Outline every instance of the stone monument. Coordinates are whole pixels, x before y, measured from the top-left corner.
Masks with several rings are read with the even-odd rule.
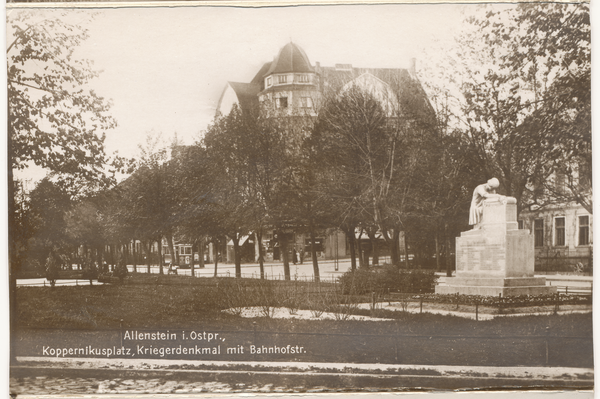
[[[528,230],[518,230],[516,198],[489,193],[484,197],[481,219],[472,230],[466,231],[456,238],[456,277],[446,278],[446,286],[436,286],[436,293],[498,296],[533,295],[556,293],[556,287],[546,286],[545,277],[534,277],[534,237]]]

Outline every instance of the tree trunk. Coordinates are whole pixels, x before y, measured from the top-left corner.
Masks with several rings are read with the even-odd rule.
[[[104,265],[104,246],[102,245],[100,245],[97,250],[98,254],[99,263],[99,267],[102,271],[104,273],[108,272]]]
[[[215,238],[213,240],[213,251],[214,271],[214,277],[217,277],[218,259],[218,255],[219,251],[218,246],[218,240],[219,239]]]
[[[364,257],[362,245],[362,238],[363,230],[361,227],[358,239],[356,241],[357,255],[359,262],[359,267],[361,268],[365,267],[364,261]]]
[[[320,276],[317,256],[316,254],[315,239],[314,228],[312,223],[311,221],[310,228],[311,250],[311,254],[313,266],[314,280],[316,282],[320,282]]]
[[[265,277],[264,264],[264,254],[262,242],[262,229],[263,228],[259,229],[255,232],[255,238],[256,242],[258,245],[258,257],[260,273],[260,279],[264,279]]]
[[[351,269],[352,271],[356,270],[356,239],[354,231],[354,228],[352,228],[348,230],[344,230],[345,233],[348,239],[350,250]]]
[[[171,254],[171,264],[174,265],[179,265],[179,260],[180,259],[176,258],[174,247],[172,234],[170,233],[166,235],[166,236],[169,248],[169,250]]]
[[[162,237],[160,237],[157,241],[158,247],[159,267],[159,274],[164,274],[163,267],[163,263],[162,244]]]
[[[397,268],[400,268],[399,245],[399,228],[394,228],[393,230],[392,237],[390,245],[391,259],[393,265],[396,265]]]
[[[151,272],[151,262],[150,257],[151,259],[150,252],[150,245],[148,241],[146,239],[145,241],[141,241],[142,248],[144,252],[146,255],[147,273],[150,274]]]
[[[15,339],[15,332],[17,317],[16,299],[17,289],[17,273],[20,268],[20,258],[18,253],[17,236],[18,228],[17,207],[15,197],[15,182],[13,172],[13,157],[15,154],[12,150],[12,139],[15,133],[10,122],[8,124],[8,150],[7,155],[8,169],[8,235],[9,241],[8,245],[9,259],[9,320],[11,334],[10,335],[10,358],[11,364],[16,364],[16,354],[14,345]],[[10,107],[7,100],[7,115],[11,115]],[[8,118],[9,122],[12,119]]]
[[[371,232],[373,233],[368,235],[370,240],[371,246],[372,264],[375,265],[379,265],[379,248],[375,232]]]
[[[448,223],[446,222],[444,227],[445,239],[445,246],[446,268],[446,273],[447,277],[451,277],[452,275],[452,269],[450,253],[450,238],[448,234]]]
[[[80,263],[79,261],[80,267],[81,270],[81,265],[87,258],[87,245],[84,244],[83,247],[83,255],[84,256],[80,257]]]
[[[109,271],[114,272],[114,250],[113,245],[109,244],[108,247],[107,255]]]
[[[128,254],[127,249],[123,244],[119,244],[118,247],[118,253],[119,253],[121,257],[121,261],[126,265],[128,264]],[[118,260],[117,263],[118,265]]]
[[[281,256],[283,263],[285,280],[291,280],[291,276],[289,263],[288,252],[288,242],[287,237],[285,233],[279,232],[279,240],[280,246]]]
[[[113,273],[116,269],[117,257],[117,245],[115,244],[113,244],[109,246],[109,250],[111,257],[111,266]]]
[[[405,264],[407,269],[409,269],[410,268],[409,253],[408,243],[406,229],[404,232],[404,241],[405,259]]]
[[[436,271],[438,271],[438,273],[441,269],[440,252],[439,239],[439,229],[436,229],[435,238],[435,244],[436,264]]]
[[[241,260],[240,247],[239,245],[240,235],[236,233],[232,236],[233,245],[234,249],[234,254],[235,272],[236,278],[241,278]]]
[[[136,241],[135,239],[133,240],[132,249],[133,268],[134,273],[137,273],[137,258],[136,245]]]
[[[198,240],[194,240],[196,241],[192,242],[191,249],[190,268],[191,273],[191,277],[195,277],[194,260],[194,245],[197,245],[198,249],[198,253],[200,250],[200,248]]]
[[[198,241],[198,245],[199,263],[199,268],[204,268],[205,266],[205,260],[204,256],[206,243],[205,242],[205,237],[201,236]]]

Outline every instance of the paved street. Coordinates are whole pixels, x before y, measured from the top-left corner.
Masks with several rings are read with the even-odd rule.
[[[541,274],[535,276],[546,277],[547,285],[557,286],[562,293],[569,292],[575,293],[579,290],[590,290],[593,286],[593,277],[591,276],[553,274],[549,275]],[[334,281],[352,267],[349,259],[342,259],[337,262],[333,260],[319,260],[319,270],[322,281]],[[313,265],[309,260],[301,264],[290,264],[291,278],[304,281],[313,279]],[[283,263],[270,262],[264,265],[266,279],[284,279]],[[260,268],[257,263],[241,265],[242,277],[247,278],[260,278]],[[221,277],[235,277],[235,264],[219,263],[217,267],[217,275]],[[36,278],[34,279],[17,279],[17,286],[50,286],[46,278]],[[214,277],[214,264],[210,263],[203,268],[195,267],[194,271],[195,277]],[[69,279],[60,279],[56,281],[56,286],[73,285],[89,285],[89,280],[79,279],[75,280]],[[191,276],[191,269],[181,269],[177,270],[178,275]],[[136,265],[137,273],[147,273],[147,265]],[[446,279],[445,272],[440,272],[438,283],[444,285]],[[151,266],[150,273],[159,274],[159,266]],[[134,271],[133,265],[128,265],[129,273]],[[163,272],[167,274],[168,268],[164,267]],[[93,280],[93,284],[98,284],[97,280]]]
[[[325,281],[335,279],[347,271],[352,267],[349,259],[344,259],[337,262],[337,266],[334,260],[319,261],[319,272],[322,280]],[[302,264],[296,264],[290,263],[290,271],[292,279],[305,280],[312,280],[314,275],[312,262],[306,261]],[[273,262],[264,264],[265,274],[268,279],[284,279],[283,263]],[[260,278],[260,266],[256,263],[251,264],[241,264],[242,277],[249,278]],[[235,277],[235,264],[219,263],[217,267],[217,275],[223,277]],[[201,268],[195,267],[195,277],[210,277],[214,276],[214,264],[210,263]],[[178,275],[191,275],[191,269],[185,269],[179,268]],[[137,271],[143,273],[147,273],[147,265],[138,266]],[[159,273],[159,266],[151,266],[151,273]],[[130,272],[133,272],[133,266],[129,264],[128,268]],[[167,273],[168,268],[164,266],[163,271]]]
[[[17,286],[36,286],[43,287],[45,286],[50,287],[50,284],[47,279],[43,278],[35,278],[31,279],[17,279]],[[77,279],[58,279],[55,284],[57,286],[67,286],[86,285],[90,284],[89,280]],[[97,280],[92,280],[94,285],[99,284]]]

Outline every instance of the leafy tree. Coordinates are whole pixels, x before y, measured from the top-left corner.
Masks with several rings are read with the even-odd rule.
[[[197,143],[190,146],[181,146],[173,148],[173,152],[169,165],[171,186],[177,194],[176,204],[173,213],[173,223],[177,236],[184,241],[198,247],[200,266],[204,267],[204,251],[208,237],[217,237],[224,234],[216,217],[218,216],[216,205],[211,191],[214,185],[214,176],[211,172],[211,166],[204,147]],[[192,275],[194,265],[192,259]]]
[[[171,190],[168,164],[169,154],[161,139],[161,134],[149,133],[144,144],[139,146],[140,152],[140,157],[137,168],[132,175],[118,186],[115,190],[116,195],[121,204],[109,212],[113,224],[124,223],[131,234],[130,238],[139,239],[146,256],[148,271],[150,271],[151,257],[150,249],[154,242],[158,242],[160,273],[163,273],[162,264],[162,238],[166,236],[172,255],[172,263],[177,263],[174,255],[172,215],[175,205],[174,200],[176,193]]]
[[[526,6],[520,7],[516,20],[528,29],[526,35],[538,38],[536,45],[528,51],[527,57],[542,56],[550,69],[553,77],[540,97],[540,105],[523,124],[525,128],[531,131],[540,131],[539,135],[547,140],[547,149],[549,161],[542,173],[553,175],[551,179],[537,179],[535,187],[544,194],[541,199],[533,195],[533,201],[538,205],[555,202],[563,203],[573,201],[582,205],[589,213],[593,213],[591,177],[592,154],[591,137],[591,45],[589,4],[582,3],[577,5],[542,5],[538,7]],[[518,57],[513,63],[513,67],[518,68]]]
[[[85,86],[99,74],[93,70],[91,61],[73,59],[73,52],[89,36],[84,28],[63,21],[64,15],[60,17],[39,18],[31,12],[15,12],[8,21],[9,30],[8,37],[10,42],[7,47],[8,114],[10,169],[23,169],[30,162],[61,174],[89,180],[104,179],[103,167],[106,161],[104,150],[104,131],[117,125],[108,113],[110,103]]]
[[[279,109],[270,102],[266,101],[255,107],[249,106],[242,109],[236,106],[228,115],[217,117],[214,124],[207,132],[204,141],[211,164],[216,168],[212,174],[219,177],[215,180],[213,195],[223,216],[219,219],[233,243],[236,254],[236,275],[241,274],[238,243],[241,237],[254,232],[259,248],[258,258],[261,271],[261,278],[264,278],[262,235],[266,228],[273,229],[280,249],[286,280],[291,278],[288,253],[291,236],[302,229],[314,230],[309,220],[315,220],[315,215],[307,210],[307,180],[304,146],[312,128],[313,119],[310,115],[286,109]],[[318,265],[314,256],[313,264],[318,277]]]
[[[7,21],[7,100],[8,116],[7,120],[9,167],[8,176],[9,194],[10,277],[11,325],[14,321],[15,309],[16,273],[20,266],[17,248],[23,244],[24,236],[16,214],[14,169],[22,169],[30,162],[73,180],[101,182],[105,180],[102,168],[106,160],[103,144],[105,130],[115,126],[115,122],[108,113],[109,103],[86,86],[97,75],[89,61],[73,59],[73,52],[87,36],[87,31],[79,26],[62,21],[64,16],[39,17],[32,12],[12,12]]]
[[[32,229],[32,235],[28,242],[27,259],[28,263],[43,265],[52,251],[52,259],[54,259],[71,253],[73,249],[67,233],[67,226],[66,217],[67,213],[71,208],[71,200],[69,194],[67,193],[49,179],[46,178],[41,180],[30,194],[30,202],[28,214],[28,223]]]
[[[80,265],[87,262],[89,257],[94,256],[96,262],[102,264],[101,253],[107,237],[105,226],[102,222],[102,217],[99,207],[92,198],[81,201],[73,206],[71,210],[65,215],[66,233],[71,241],[76,247],[82,245],[84,252],[84,259],[80,261]]]
[[[261,200],[260,207],[269,218],[260,221],[273,227],[283,263],[285,279],[290,279],[289,252],[291,241],[295,233],[308,232],[311,239],[311,255],[315,280],[320,280],[318,262],[314,248],[316,230],[323,226],[324,219],[318,218],[323,215],[319,203],[318,194],[316,190],[318,167],[313,144],[310,140],[314,127],[314,118],[310,113],[300,109],[277,108],[271,101],[264,101],[258,115],[258,125],[252,141],[258,144],[254,151],[256,155],[252,161],[253,167],[253,179]]]
[[[373,96],[354,86],[350,91],[330,99],[320,112],[316,135],[320,141],[321,160],[327,165],[327,177],[332,183],[328,191],[334,202],[338,204],[336,218],[351,240],[352,246],[355,229],[360,225],[364,227],[375,225],[376,211],[380,204],[376,204],[378,191],[376,186],[384,175],[382,170],[385,166],[388,148],[387,125],[386,127],[387,116],[381,104]],[[363,257],[359,255],[360,264],[363,265]]]
[[[390,248],[393,264],[399,264],[399,233],[407,230],[409,217],[421,217],[417,205],[422,201],[420,185],[425,175],[435,168],[434,163],[435,157],[432,144],[436,141],[435,128],[425,116],[431,116],[426,104],[406,106],[398,88],[392,87],[383,99],[359,86],[353,86],[328,101],[319,115],[320,120],[318,129],[322,142],[320,146],[323,158],[328,165],[329,177],[334,183],[330,190],[340,204],[338,219],[351,239],[356,227],[360,226],[368,235],[372,244],[371,252],[377,262],[376,232],[380,231]],[[420,115],[411,111],[425,106]]]
[[[211,196],[212,200],[212,212],[219,224],[219,229],[233,242],[235,261],[236,277],[241,277],[241,270],[240,241],[243,236],[249,235],[256,226],[255,222],[259,204],[259,196],[251,183],[249,163],[249,157],[253,156],[250,137],[255,128],[252,124],[256,121],[242,113],[241,109],[235,107],[229,115],[221,117],[217,117],[214,123],[205,134],[204,142],[210,166],[210,172],[215,178],[212,182]]]
[[[540,206],[557,201],[574,200],[591,209],[587,200],[592,191],[588,184],[578,185],[579,179],[572,181],[568,190],[561,190],[561,196],[546,183],[554,180],[557,174],[572,174],[581,166],[583,176],[591,158],[590,103],[589,98],[590,48],[589,4],[529,3],[501,9],[483,7],[478,14],[468,19],[466,31],[457,41],[456,56],[444,61],[443,67],[447,74],[445,84],[449,87],[455,85],[462,95],[461,110],[455,110],[474,149],[473,154],[486,178],[497,176],[501,182],[501,188],[506,194],[517,198],[519,208],[535,205]]]

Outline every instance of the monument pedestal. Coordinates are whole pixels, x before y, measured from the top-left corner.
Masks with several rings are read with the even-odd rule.
[[[516,218],[516,198],[508,197],[492,196],[484,202],[482,221],[479,228],[464,232],[456,240],[456,277],[446,279],[446,286],[436,286],[436,293],[445,294],[456,294],[497,296],[534,295],[556,293],[556,287],[546,286],[545,277],[534,277],[534,236],[527,230],[519,230]]]

